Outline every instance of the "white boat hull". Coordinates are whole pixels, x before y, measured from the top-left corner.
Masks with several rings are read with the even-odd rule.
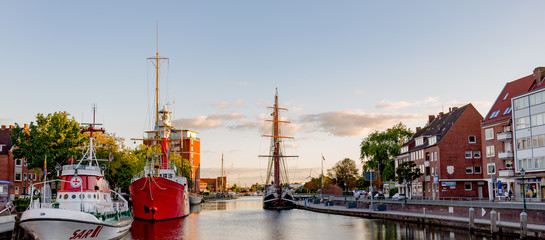
[[[22,227],[37,240],[58,239],[66,239],[70,240],[79,239],[117,239],[122,237],[129,232],[133,219],[132,217],[117,221],[108,221],[102,222],[92,215],[87,213],[75,211],[59,209],[41,208],[43,209],[33,209],[25,211],[22,216],[19,224]]]
[[[15,223],[15,214],[10,214],[12,215],[8,215],[0,216],[0,233],[8,232],[13,231]]]
[[[197,197],[195,196],[189,195],[190,204],[193,205],[197,205],[201,203],[202,202],[202,198],[201,197]]]

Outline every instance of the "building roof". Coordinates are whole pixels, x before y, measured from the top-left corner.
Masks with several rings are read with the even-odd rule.
[[[516,96],[535,90],[545,87],[544,81],[543,80],[545,68],[543,67],[539,67],[535,69],[533,74],[529,75],[513,81],[509,82],[506,84],[487,114],[484,118],[481,126],[484,126],[494,124],[500,122],[508,121],[511,117],[511,111],[512,113],[511,104],[511,99]]]
[[[422,133],[418,136],[415,134],[416,138],[422,136],[428,137],[424,142],[424,144],[415,147],[409,151],[417,150],[429,147],[429,137],[435,136],[436,136],[436,144],[438,144],[460,117],[463,113],[471,104],[466,105],[459,108],[451,108],[449,113],[441,113],[430,123],[429,123],[427,127],[423,129]]]
[[[533,75],[529,75],[511,82],[508,82],[498,96],[495,102],[492,106],[487,114],[484,118],[481,126],[489,125],[505,121],[511,119],[511,98],[518,95],[528,92],[531,88],[534,82],[534,78]]]

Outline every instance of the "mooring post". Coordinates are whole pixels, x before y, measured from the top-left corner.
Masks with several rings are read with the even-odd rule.
[[[496,231],[497,214],[495,210],[492,210],[490,213],[491,222],[490,229],[490,230],[493,235]]]
[[[527,234],[527,213],[524,211],[522,211],[520,215],[520,238],[522,239],[526,238]]]
[[[469,210],[469,228],[471,233],[474,229],[474,222],[475,214],[475,210],[472,206]]]

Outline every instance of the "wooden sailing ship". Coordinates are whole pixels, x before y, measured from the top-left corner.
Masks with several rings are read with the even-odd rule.
[[[289,121],[280,120],[280,110],[284,110],[287,111],[288,109],[279,107],[278,100],[278,89],[276,91],[274,106],[268,108],[273,110],[271,116],[273,118],[265,121],[272,123],[272,135],[264,135],[262,136],[271,138],[269,155],[261,155],[258,157],[265,157],[269,159],[268,161],[267,178],[266,184],[268,184],[263,195],[263,208],[276,210],[291,209],[295,207],[295,202],[293,196],[293,190],[291,190],[289,184],[288,171],[286,162],[286,158],[299,157],[295,156],[284,155],[284,139],[292,139],[294,137],[282,136],[280,125],[290,123]]]

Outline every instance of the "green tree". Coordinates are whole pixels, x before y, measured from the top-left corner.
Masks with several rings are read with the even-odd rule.
[[[358,189],[365,189],[370,186],[370,182],[369,181],[365,181],[365,180],[364,176],[362,176],[358,178],[356,182],[356,185]]]
[[[230,189],[232,190],[230,191],[237,192],[238,188],[236,183],[234,184],[233,185]]]
[[[406,161],[399,164],[396,170],[397,178],[397,182],[401,184],[402,183],[410,183],[412,186],[412,182],[423,175],[420,171],[420,168],[417,168],[415,163],[413,162],[415,161]],[[410,189],[408,189],[409,191],[410,193]]]
[[[329,177],[335,180],[336,183],[343,188],[344,191],[354,188],[356,185],[356,181],[358,177],[358,170],[356,166],[356,162],[349,158],[345,158],[335,164],[332,168],[327,170],[328,176]]]
[[[373,170],[378,172],[377,176],[379,177],[379,185],[382,179],[389,180],[394,179],[395,174],[394,159],[399,155],[401,146],[411,138],[414,133],[408,129],[401,122],[388,129],[382,132],[376,131],[370,134],[364,139],[362,140],[360,152],[360,157],[362,161],[364,170]]]
[[[81,149],[77,148],[82,145],[85,140],[84,134],[80,132],[81,126],[66,112],[55,112],[47,115],[39,114],[36,117],[36,123],[31,122],[27,131],[16,123],[11,135],[11,139],[16,147],[13,152],[15,158],[24,158],[30,169],[37,168],[43,168],[45,160],[47,156],[47,170],[50,174],[57,164],[63,165],[67,163],[68,159],[72,156],[78,159],[81,155]]]
[[[312,179],[308,182],[304,184],[304,187],[310,191],[310,192],[315,193],[322,187],[321,183],[322,179],[322,175],[321,175],[316,178],[310,178]],[[323,182],[324,186],[333,182],[334,182],[332,179],[326,176],[324,176]]]

